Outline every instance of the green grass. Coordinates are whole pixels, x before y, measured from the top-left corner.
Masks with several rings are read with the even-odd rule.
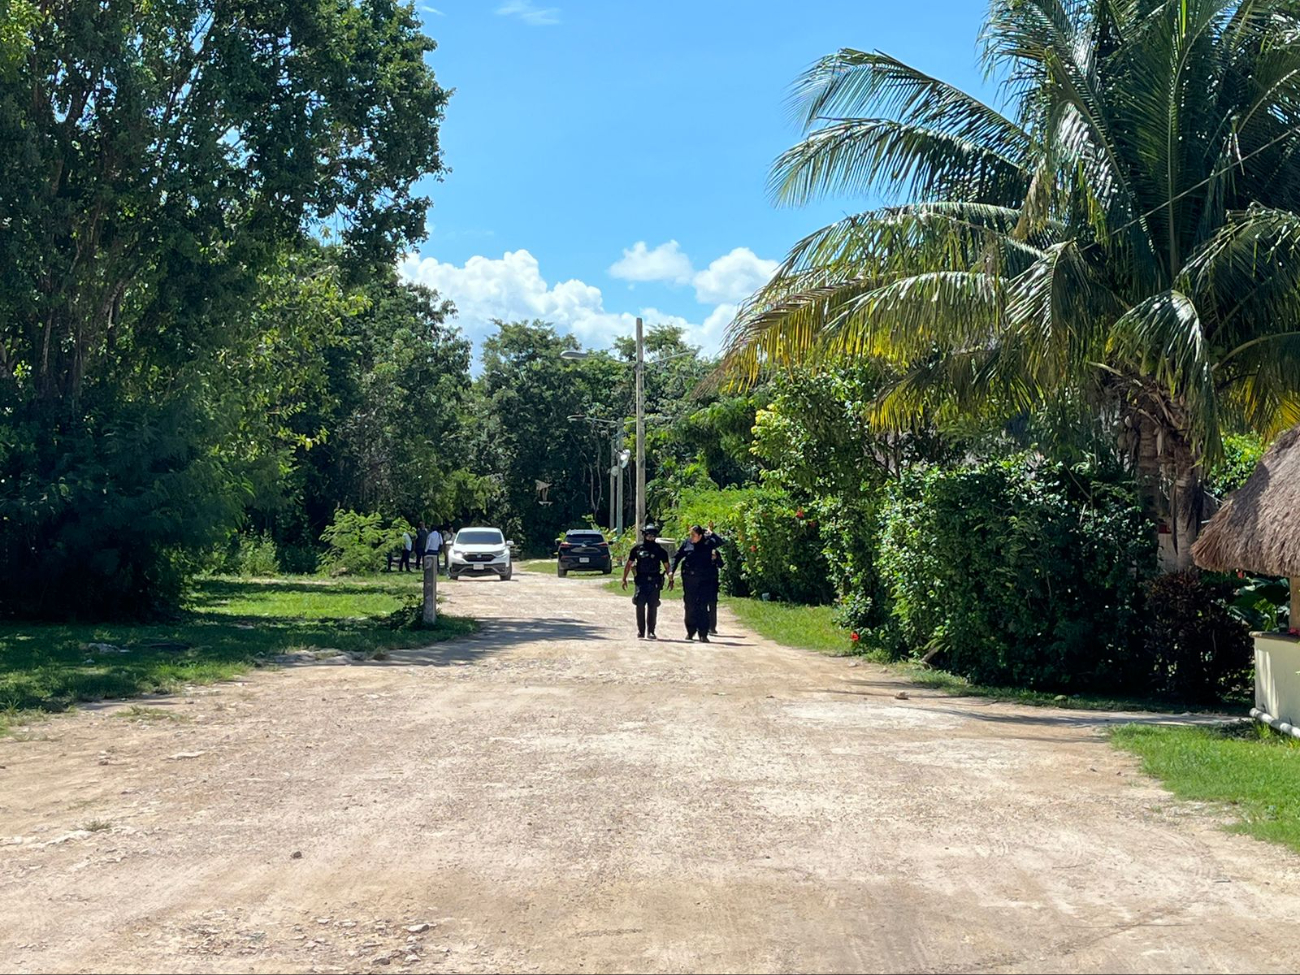
[[[516,563],[516,567],[525,571],[550,575],[556,575],[556,564],[555,560],[549,559],[539,559]]]
[[[835,606],[807,606],[736,597],[722,596],[721,602],[732,609],[742,623],[759,635],[785,646],[836,655],[851,655],[853,651],[849,631],[834,622]],[[877,661],[896,674],[918,685],[959,696],[971,696],[1035,706],[1107,711],[1170,710],[1171,702],[1146,698],[1118,697],[1091,695],[1068,695],[1017,688],[976,684],[960,676],[913,662]],[[606,590],[622,595],[621,581],[615,580],[605,583]],[[681,599],[681,589],[663,590],[665,599]],[[1206,708],[1178,706],[1179,710],[1210,711]]]
[[[833,622],[834,606],[804,606],[723,595],[720,602],[732,609],[743,624],[762,636],[786,646],[833,654],[845,654],[850,646],[847,632]],[[632,584],[630,579],[627,593],[622,589],[621,576],[606,583],[605,590],[625,596],[631,592]],[[665,599],[680,600],[683,596],[680,588],[664,589],[662,594]]]
[[[531,572],[553,576],[557,576],[557,564],[554,558],[548,559],[538,559],[520,563],[516,563],[516,567]],[[598,578],[602,573],[597,570],[581,569],[572,569],[569,577],[576,578]],[[612,571],[617,577],[621,572],[621,566],[614,565]]]
[[[807,649],[830,654],[845,654],[850,644],[847,632],[834,622],[835,606],[802,606],[744,598],[727,597],[724,602],[734,611],[741,622],[757,633],[782,645]]]
[[[1161,780],[1170,791],[1182,799],[1227,804],[1239,819],[1230,829],[1300,850],[1300,740],[1278,734],[1261,725],[1240,724],[1214,727],[1124,725],[1112,731],[1112,743],[1139,756],[1146,772]]]
[[[280,654],[303,649],[370,655],[392,649],[422,646],[470,633],[476,628],[474,621],[440,614],[437,627],[431,630],[393,629],[383,618],[419,595],[422,586],[417,574],[333,580],[309,577],[271,580],[209,579],[199,581],[182,616],[174,622],[146,625],[0,623],[0,735],[43,712],[64,711],[80,702],[128,698],[151,692],[170,692],[185,686],[229,679]],[[89,649],[95,643],[126,649],[126,653]]]

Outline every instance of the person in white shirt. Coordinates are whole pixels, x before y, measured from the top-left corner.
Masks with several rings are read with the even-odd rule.
[[[413,548],[413,540],[409,531],[403,531],[402,535],[403,547],[400,558],[399,571],[412,571],[411,558]]]
[[[442,548],[442,536],[440,531],[436,527],[430,529],[426,541],[425,556],[432,556],[435,561],[435,569],[437,569],[440,552]]]

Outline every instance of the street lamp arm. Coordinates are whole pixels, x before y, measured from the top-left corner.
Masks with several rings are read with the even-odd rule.
[[[658,356],[645,362],[646,365],[656,365],[676,359],[698,355],[697,350],[688,350],[664,356]]]

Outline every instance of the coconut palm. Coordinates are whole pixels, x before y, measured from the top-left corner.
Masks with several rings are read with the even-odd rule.
[[[881,53],[843,50],[818,62],[797,82],[793,99],[807,135],[774,164],[770,185],[780,203],[798,204],[831,194],[880,194],[892,204],[849,217],[798,242],[770,283],[742,308],[730,331],[723,367],[733,376],[752,377],[768,364],[862,355],[882,356],[900,375],[878,404],[877,421],[898,424],[937,407],[1018,413],[1066,395],[1084,395],[1115,425],[1172,531],[1171,562],[1183,565],[1201,519],[1201,470],[1221,452],[1220,431],[1242,429],[1269,433],[1300,419],[1300,6],[1287,0],[993,0],[983,36],[985,66],[1003,84],[999,108]]]

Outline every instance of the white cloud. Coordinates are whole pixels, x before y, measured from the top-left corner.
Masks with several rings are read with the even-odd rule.
[[[776,261],[760,258],[748,247],[738,247],[713,261],[703,270],[696,272],[689,257],[674,239],[650,249],[644,241],[638,241],[630,248],[624,249],[622,258],[608,269],[612,277],[635,282],[662,282],[674,284],[693,283],[697,300],[704,304],[734,304],[744,300],[769,281],[778,265]]]
[[[739,305],[732,303],[721,303],[715,307],[697,331],[695,341],[703,347],[712,351],[720,349],[728,327],[739,309]]]
[[[516,16],[529,25],[537,26],[554,25],[560,23],[559,14],[559,8],[552,7],[540,8],[534,5],[533,0],[509,0],[496,9],[496,14],[500,16]]]
[[[709,325],[713,316],[702,325],[648,306],[637,313],[608,311],[604,306],[602,290],[575,278],[550,285],[541,275],[539,262],[527,249],[506,252],[501,259],[475,256],[459,266],[410,253],[399,263],[399,271],[406,279],[427,285],[454,302],[458,310],[458,323],[476,346],[494,331],[492,320],[541,319],[555,324],[559,331],[573,333],[588,347],[601,348],[611,345],[614,337],[632,335],[638,313],[648,327],[664,323],[683,327],[689,341],[703,346],[706,353],[716,351],[720,329]]]
[[[671,240],[648,250],[645,241],[638,241],[629,249],[624,249],[622,258],[613,264],[608,270],[612,277],[630,281],[662,281],[680,284],[691,280],[693,269],[691,262],[676,240]]]
[[[438,16],[445,16],[444,12],[434,7],[427,5],[422,5],[419,9],[424,12]]]
[[[760,258],[749,248],[737,247],[727,254],[714,260],[707,268],[694,275],[693,280],[697,299],[703,303],[736,303],[742,301],[768,282],[778,266],[778,262]]]
[[[573,333],[587,348],[608,348],[616,337],[633,335],[637,314],[648,327],[661,324],[681,326],[688,341],[701,347],[706,355],[718,352],[741,301],[767,280],[777,262],[763,261],[746,248],[738,248],[711,263],[707,269],[696,274],[675,240],[649,250],[642,241],[624,253],[619,276],[636,281],[693,282],[700,303],[713,307],[700,310],[701,322],[646,306],[635,312],[606,310],[602,289],[575,278],[550,284],[542,275],[539,261],[526,249],[505,252],[500,259],[474,255],[461,266],[410,253],[399,263],[399,272],[406,279],[430,286],[457,305],[459,325],[476,346],[494,332],[493,318],[507,321],[539,319],[553,323],[561,333]]]

